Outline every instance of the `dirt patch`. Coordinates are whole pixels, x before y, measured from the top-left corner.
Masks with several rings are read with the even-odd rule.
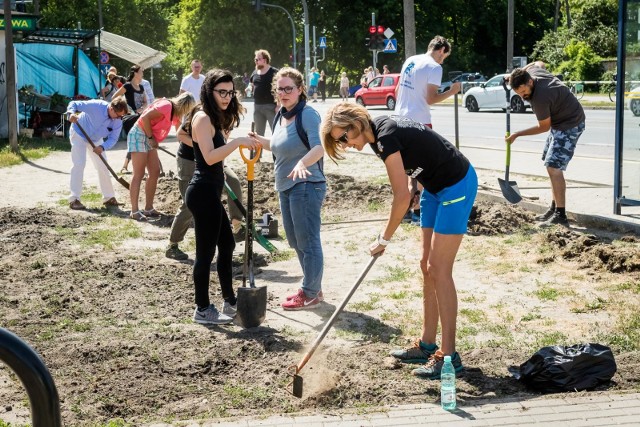
[[[121,418],[133,424],[164,420],[302,412],[333,413],[354,408],[373,409],[381,405],[431,402],[438,399],[438,384],[410,376],[410,367],[387,363],[388,350],[411,343],[420,327],[419,229],[403,224],[384,256],[380,258],[302,374],[305,379],[303,400],[291,397],[287,369],[299,361],[366,262],[368,245],[379,231],[392,197],[388,184],[375,184],[378,171],[365,178],[333,169],[328,171],[329,191],[322,216],[328,220],[322,231],[325,251],[325,303],[312,312],[287,313],[278,308],[283,296],[295,290],[300,278],[296,257],[287,254],[286,241],[274,240],[282,253],[276,258],[261,252],[262,268],[257,280],[269,288],[267,321],[259,328],[244,330],[238,326],[205,328],[191,323],[192,298],[191,261],[180,263],[164,258],[163,245],[180,198],[172,175],[160,180],[156,207],[168,215],[147,225],[125,220],[126,212],[100,209],[75,213],[59,207],[0,208],[0,318],[2,325],[22,337],[41,354],[57,383],[65,425],[86,425]],[[536,229],[530,213],[508,204],[477,203],[454,273],[460,294],[459,349],[467,371],[458,383],[462,404],[493,397],[532,395],[507,372],[507,367],[525,362],[542,344],[590,341],[613,345],[619,367],[613,382],[600,390],[627,390],[640,388],[640,356],[632,333],[617,325],[638,311],[638,241],[632,236],[621,236],[594,230]],[[0,418],[9,420],[9,414],[24,413],[25,394],[15,376],[0,365]],[[255,184],[256,212],[280,213],[274,193],[271,164],[260,163]],[[142,237],[124,237],[110,249],[93,240],[97,230],[129,229],[133,223]],[[212,273],[211,292],[216,303],[220,303],[219,285]],[[594,306],[594,291],[604,303]],[[556,290],[555,300],[542,291]],[[237,168],[238,175],[244,180],[244,170]]]

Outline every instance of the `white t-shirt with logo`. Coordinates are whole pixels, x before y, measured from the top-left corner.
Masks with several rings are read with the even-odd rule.
[[[426,124],[431,124],[430,106],[427,102],[427,87],[429,84],[440,86],[442,77],[442,66],[436,62],[431,55],[426,54],[415,55],[407,59],[403,65],[400,78],[398,85],[398,92],[395,111],[396,115],[406,116],[419,123]]]
[[[199,75],[198,79],[194,78],[192,74],[187,75],[189,76],[184,77],[181,83],[180,89],[191,93],[198,102],[200,98],[200,93],[201,87],[205,79],[205,76],[201,74]]]

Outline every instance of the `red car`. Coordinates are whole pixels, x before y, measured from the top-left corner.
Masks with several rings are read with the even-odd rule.
[[[399,80],[400,74],[386,74],[384,75],[379,75],[366,84],[354,94],[357,103],[364,106],[384,105],[390,110],[395,110],[396,100],[395,90]]]

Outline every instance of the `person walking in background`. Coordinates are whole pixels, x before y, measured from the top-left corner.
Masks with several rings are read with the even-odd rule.
[[[197,59],[193,59],[191,63],[191,68],[192,72],[188,75],[183,78],[181,82],[180,89],[180,93],[186,92],[190,92],[194,97],[194,98],[199,99],[200,93],[200,89],[204,81],[205,76],[201,74],[202,68],[201,62]]]
[[[349,93],[349,80],[346,72],[342,72],[341,76],[340,85],[340,94],[342,101],[348,101]]]
[[[382,74],[389,74],[390,72],[390,71],[387,65],[385,65],[387,64],[383,65],[383,70]]]
[[[319,83],[320,78],[320,74],[315,67],[312,67],[309,76],[309,96],[313,97],[313,101],[311,102],[317,102],[318,83]]]
[[[459,92],[461,88],[461,82],[453,83],[448,91],[438,93],[442,77],[442,64],[451,52],[451,45],[444,37],[436,36],[429,43],[427,53],[411,56],[403,64],[398,84],[396,88],[396,102],[395,113],[409,118],[419,123],[432,127],[430,105],[440,102]],[[413,202],[405,216],[405,221],[418,225],[420,214],[417,195],[421,189],[417,181],[409,176],[410,192],[414,195]]]
[[[117,84],[118,82],[117,78],[119,78],[115,72],[110,72],[107,77],[108,82],[102,89],[100,93],[100,98],[106,101],[110,102],[113,98],[113,96],[119,88]]]
[[[538,61],[521,68],[516,68],[509,77],[509,81],[514,92],[530,103],[538,121],[536,126],[514,132],[506,138],[507,143],[511,144],[520,136],[535,135],[549,131],[542,157],[550,179],[552,194],[552,204],[546,212],[536,217],[537,221],[543,221],[546,226],[555,224],[568,225],[568,220],[566,216],[566,184],[563,172],[572,158],[579,138],[585,129],[585,116],[584,111],[579,101],[559,79],[547,71],[542,61]]]
[[[423,314],[422,335],[412,348],[391,351],[390,355],[405,363],[426,363],[411,372],[415,375],[429,379],[439,379],[445,355],[450,355],[456,374],[463,370],[461,359],[455,348],[457,308],[457,295],[452,272],[457,253],[467,228],[467,223],[477,192],[477,177],[474,169],[465,156],[448,141],[425,125],[402,116],[384,116],[372,118],[365,107],[352,103],[340,103],[327,112],[322,125],[321,134],[327,155],[335,161],[343,159],[345,151],[350,147],[360,151],[368,144],[374,152],[385,164],[393,194],[393,201],[386,225],[369,248],[371,256],[383,254],[400,224],[412,197],[407,185],[406,174],[412,174],[424,187],[420,202],[421,209],[422,251],[420,265],[423,276]],[[441,326],[441,348],[435,343],[439,321]]]
[[[149,81],[143,78],[140,83],[143,88],[144,88],[147,99],[147,104],[152,104],[155,100],[155,96],[153,92],[153,90]]]
[[[141,66],[136,64],[131,67],[129,72],[128,81],[113,95],[116,96],[124,95],[129,106],[129,113],[123,119],[122,128],[126,136],[136,123],[141,114],[149,103],[144,88],[141,83],[143,79],[143,74],[144,70]],[[128,152],[120,172],[122,174],[128,173],[128,166],[131,159],[130,153]]]
[[[298,310],[315,308],[323,299],[321,286],[324,266],[323,253],[320,236],[320,214],[326,191],[326,180],[320,164],[324,155],[319,136],[320,117],[316,110],[305,104],[307,100],[303,75],[293,68],[285,67],[276,73],[273,91],[277,94],[281,108],[274,123],[274,134],[270,140],[253,133],[249,134],[266,149],[272,151],[274,158],[275,187],[278,192],[283,223],[288,243],[296,252],[303,274],[301,288],[282,303],[283,310]],[[306,135],[306,142],[301,139],[301,135]]]
[[[72,124],[69,131],[69,135],[71,146],[71,158],[73,163],[70,173],[70,186],[69,207],[74,210],[81,210],[86,208],[80,201],[83,187],[83,175],[86,162],[87,151],[98,173],[99,185],[105,207],[118,206],[110,175],[105,165],[97,156],[101,155],[106,159],[105,150],[112,148],[117,142],[122,126],[122,117],[127,113],[127,104],[124,97],[114,97],[110,103],[103,100],[72,101],[68,104],[66,113],[68,120]],[[97,147],[93,149],[76,124],[82,127]]]
[[[367,84],[371,83],[371,82],[376,76],[377,75],[375,70],[374,70],[372,66],[369,66],[366,70],[366,80]]]
[[[178,128],[182,117],[194,107],[196,102],[192,94],[187,92],[170,99],[159,99],[142,113],[136,124],[129,133],[127,139],[128,151],[132,153],[133,175],[130,185],[131,210],[130,218],[140,221],[145,221],[149,217],[157,217],[161,214],[153,208],[153,203],[158,179],[160,172],[160,167],[157,150],[158,144],[164,140],[170,131],[172,125]],[[145,186],[145,210],[138,210],[140,186],[145,173],[145,168],[148,172],[148,177]]]
[[[267,122],[271,131],[273,134],[273,121],[277,107],[276,101],[272,92],[272,85],[273,77],[278,70],[270,65],[271,58],[269,52],[263,49],[259,49],[254,52],[255,69],[251,75],[250,79],[254,101],[254,113],[253,117],[255,125],[255,132],[259,135],[265,135]]]
[[[221,201],[224,183],[223,160],[242,145],[253,150],[260,145],[250,138],[238,138],[225,143],[224,132],[229,132],[240,123],[240,115],[245,111],[236,97],[232,74],[226,70],[212,70],[206,73],[200,97],[201,103],[193,115],[188,127],[191,131],[195,163],[195,171],[193,177],[186,190],[186,205],[194,216],[196,252],[193,270],[196,307],[193,314],[193,321],[202,324],[222,324],[231,323],[236,311],[236,297],[232,284],[233,273],[232,260],[235,244],[229,220]],[[222,313],[209,300],[209,283],[210,269],[217,247],[218,251],[216,262],[216,269],[224,301]]]
[[[321,102],[325,102],[326,98],[326,76],[324,71],[322,70],[320,73],[320,77],[318,83],[318,90],[320,94],[321,98]]]

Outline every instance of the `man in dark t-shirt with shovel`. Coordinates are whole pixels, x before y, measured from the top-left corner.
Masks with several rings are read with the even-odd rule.
[[[538,121],[538,125],[512,133],[505,139],[509,143],[513,143],[519,136],[534,135],[549,131],[542,157],[551,181],[552,197],[552,203],[548,211],[535,218],[547,226],[555,224],[568,225],[565,208],[566,204],[566,184],[563,173],[572,157],[578,140],[585,128],[585,116],[582,106],[568,88],[556,77],[547,71],[543,62],[538,61],[521,68],[517,68],[511,73],[509,81],[513,90],[525,100],[529,101]]]

